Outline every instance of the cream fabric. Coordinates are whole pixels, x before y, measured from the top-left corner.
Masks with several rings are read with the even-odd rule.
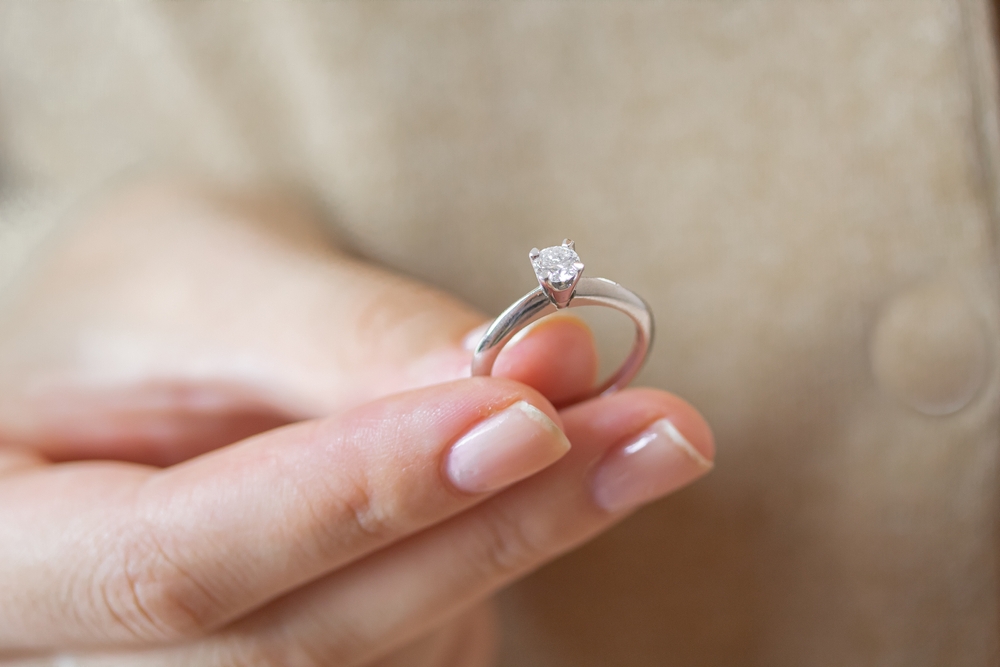
[[[504,665],[519,667],[693,665],[986,665],[998,662],[997,561],[998,338],[995,77],[986,3],[979,0],[620,1],[586,2],[97,3],[7,2],[0,5],[0,256],[10,277],[33,238],[80,199],[136,171],[183,170],[231,181],[285,183],[317,201],[346,247],[452,291],[489,312],[498,311],[532,285],[525,249],[573,237],[591,273],[616,279],[649,298],[659,321],[659,337],[643,381],[681,393],[702,409],[718,433],[718,468],[707,480],[647,509],[617,529],[506,592]],[[601,326],[609,355],[623,343],[619,329]]]

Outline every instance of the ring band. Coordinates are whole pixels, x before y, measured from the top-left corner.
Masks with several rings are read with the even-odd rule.
[[[631,351],[621,367],[604,382],[581,399],[612,393],[625,387],[641,369],[652,343],[654,328],[652,313],[647,304],[636,294],[615,282],[602,278],[581,278],[584,265],[579,260],[573,242],[567,239],[563,244],[542,250],[533,249],[529,255],[540,286],[514,303],[496,318],[484,334],[474,352],[471,371],[473,376],[486,376],[491,374],[494,363],[500,352],[516,333],[545,316],[562,309],[584,306],[606,306],[622,312],[632,320],[635,326],[635,337]]]

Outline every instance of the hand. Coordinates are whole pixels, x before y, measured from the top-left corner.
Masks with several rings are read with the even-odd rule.
[[[325,244],[307,215],[280,201],[229,200],[186,187],[151,187],[132,192],[97,212],[42,263],[6,310],[0,335],[0,638],[0,655],[17,664],[49,664],[46,654],[70,654],[77,665],[426,665],[473,667],[491,662],[492,620],[484,602],[499,588],[609,527],[637,506],[694,480],[710,468],[714,450],[709,428],[693,409],[675,396],[652,390],[631,390],[558,410],[593,384],[597,363],[590,335],[576,319],[551,317],[502,353],[493,378],[465,378],[471,354],[461,342],[483,318],[445,295],[347,258]]]

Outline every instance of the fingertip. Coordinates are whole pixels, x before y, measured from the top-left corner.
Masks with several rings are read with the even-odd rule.
[[[521,400],[475,425],[453,444],[448,454],[445,469],[448,477],[456,488],[474,494],[493,492],[530,476],[554,463],[569,451],[570,443],[557,424],[544,412],[527,401]]]
[[[554,423],[559,430],[565,430],[561,414],[548,397],[535,388],[513,379],[504,377],[474,377],[455,381],[439,386],[445,391],[459,391],[465,398],[474,397],[480,418],[484,418],[519,401],[523,402],[537,410]]]
[[[505,347],[498,357],[492,373],[496,376],[516,380],[537,390],[556,406],[567,405],[585,396],[595,383],[598,370],[598,358],[594,336],[585,322],[572,314],[560,313],[542,319],[523,330]]]
[[[664,401],[664,405],[667,409],[665,416],[703,458],[710,462],[714,462],[716,453],[715,438],[710,425],[701,413],[691,404],[677,396],[666,392],[657,392],[663,395],[660,399]]]
[[[633,389],[593,400],[562,412],[568,435],[585,459],[595,462],[589,483],[592,499],[597,506],[614,514],[627,512],[688,485],[708,473],[714,466],[715,449],[714,438],[707,422],[693,406],[673,394],[653,389]]]
[[[714,462],[716,451],[714,434],[708,422],[694,406],[679,396],[662,390],[650,388],[629,388],[608,396],[601,397],[566,409],[561,412],[567,433],[574,443],[590,441],[606,446],[631,438],[659,420],[668,420],[705,461]]]

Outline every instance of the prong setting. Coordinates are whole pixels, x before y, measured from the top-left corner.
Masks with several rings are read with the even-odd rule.
[[[561,246],[553,246],[540,250],[533,248],[529,255],[534,270],[540,286],[550,301],[558,308],[567,307],[573,295],[574,291],[584,269],[584,265],[575,251],[575,245],[572,240],[566,239]]]

